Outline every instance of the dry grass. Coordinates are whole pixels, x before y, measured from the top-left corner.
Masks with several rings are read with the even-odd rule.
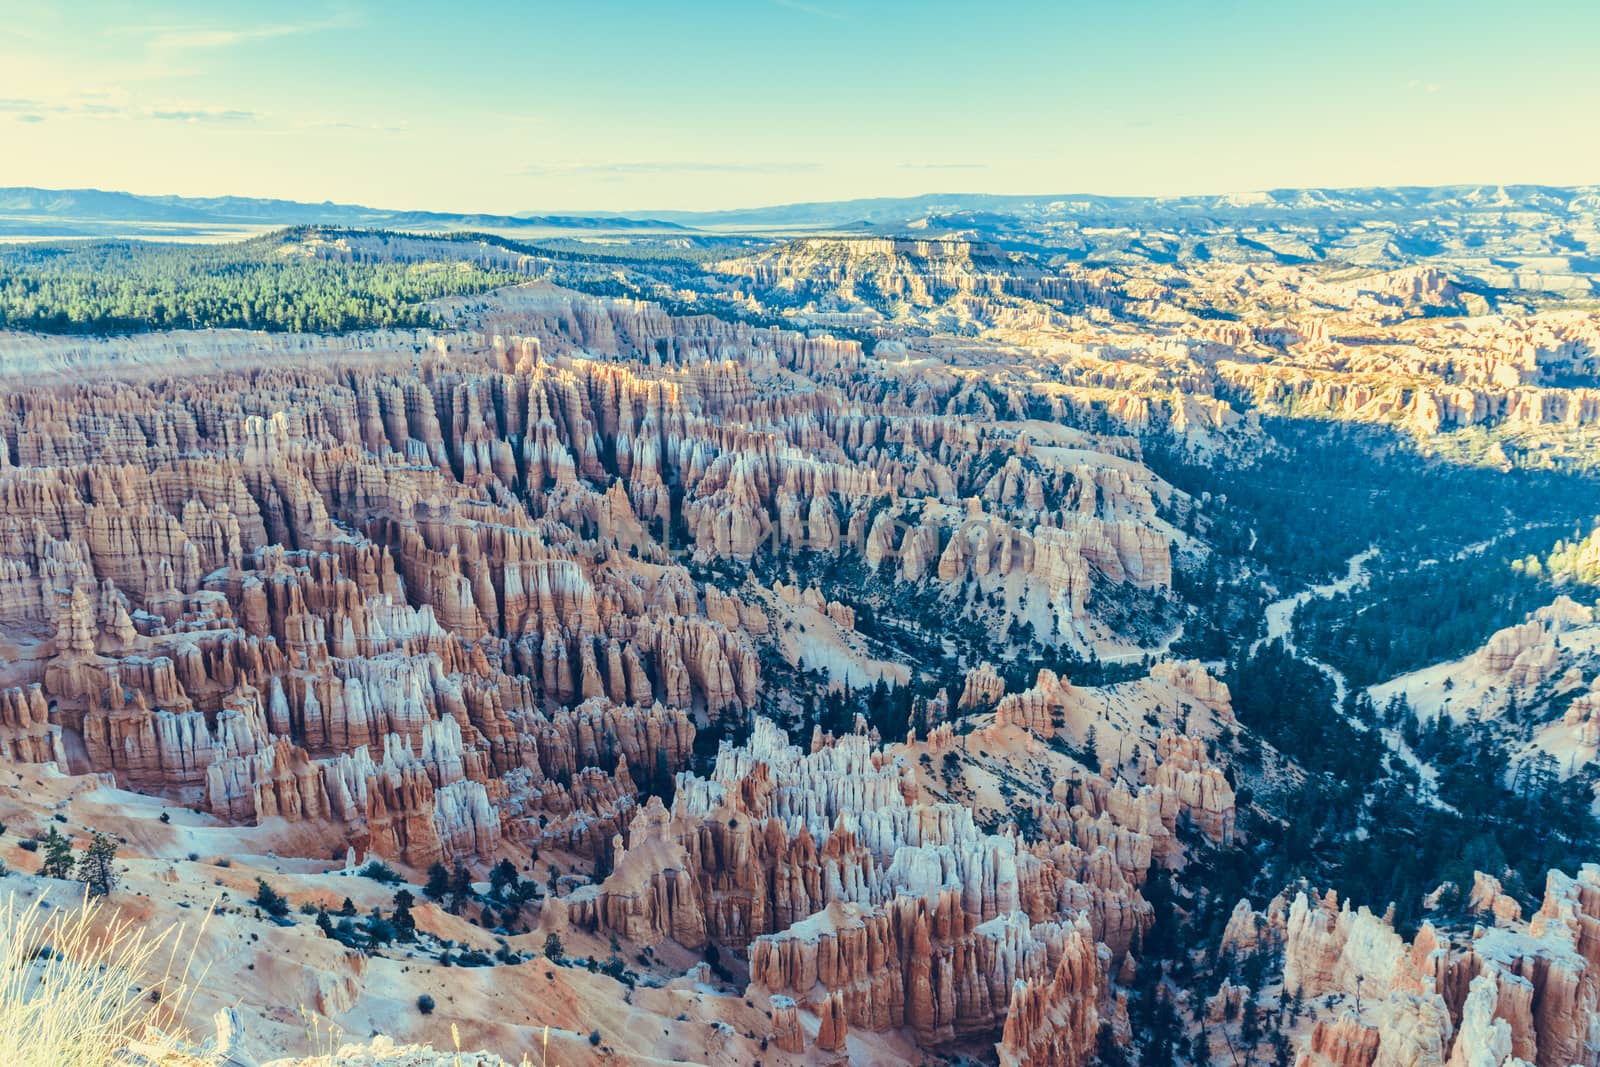
[[[184,1047],[178,1034],[190,961],[178,960],[179,930],[174,926],[153,935],[122,916],[105,917],[103,905],[85,900],[80,906],[50,909],[39,900],[22,907],[14,893],[0,894],[0,1063],[10,1067],[107,1067],[170,1056],[178,1060]]]

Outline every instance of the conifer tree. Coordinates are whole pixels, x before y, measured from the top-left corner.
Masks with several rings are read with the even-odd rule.
[[[44,849],[44,859],[39,873],[44,877],[60,879],[71,879],[74,865],[70,839],[60,833],[52,826],[41,841]]]
[[[104,834],[97,832],[92,835],[91,843],[78,863],[77,878],[87,886],[90,895],[96,897],[107,896],[115,890],[119,877],[115,867],[117,844]]]

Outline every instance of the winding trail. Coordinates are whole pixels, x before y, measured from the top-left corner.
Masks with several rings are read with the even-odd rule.
[[[1269,603],[1264,610],[1266,634],[1252,645],[1250,650],[1253,655],[1265,643],[1280,639],[1288,652],[1324,673],[1333,682],[1335,689],[1335,708],[1342,708],[1347,690],[1347,682],[1343,674],[1335,668],[1300,652],[1294,642],[1292,630],[1293,616],[1298,607],[1313,599],[1327,599],[1359,588],[1368,581],[1367,565],[1380,554],[1376,546],[1370,546],[1348,560],[1346,574],[1333,582],[1304,589],[1292,595]]]
[[[1335,689],[1334,713],[1341,714],[1348,689],[1347,680],[1341,671],[1298,650],[1293,640],[1292,621],[1298,607],[1313,599],[1326,599],[1363,587],[1369,579],[1367,565],[1381,553],[1374,545],[1348,559],[1346,575],[1334,582],[1308,588],[1268,604],[1264,610],[1266,634],[1251,647],[1252,654],[1265,642],[1282,639],[1287,652],[1322,672],[1333,682]],[[1383,728],[1376,732],[1393,755],[1416,771],[1421,782],[1420,799],[1441,810],[1455,811],[1437,797],[1437,770],[1418,757],[1397,730]],[[1513,531],[1507,531],[1497,537],[1466,548],[1456,558],[1480,552]],[[1350,724],[1361,732],[1371,731],[1372,725],[1352,716]]]

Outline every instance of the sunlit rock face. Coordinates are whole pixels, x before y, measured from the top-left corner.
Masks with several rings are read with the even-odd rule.
[[[1175,494],[1112,442],[1042,456],[1021,424],[974,422],[865,392],[869,361],[856,343],[665,316],[648,305],[592,300],[537,286],[486,311],[479,330],[408,344],[382,336],[252,347],[233,333],[109,345],[41,341],[26,348],[39,367],[112,366],[104,382],[14,388],[0,412],[0,609],[10,642],[0,669],[0,739],[7,760],[91,774],[243,827],[288,828],[307,854],[380,858],[413,872],[543,852],[571,863],[574,879],[551,886],[545,924],[637,944],[733,954],[753,991],[772,1003],[771,1040],[782,1049],[836,1052],[891,1034],[929,1049],[987,1040],[1013,1062],[1082,1063],[1116,1006],[1110,974],[1152,922],[1139,887],[1153,863],[1175,861],[1180,818],[1222,840],[1232,796],[1208,783],[1207,754],[1172,737],[1143,753],[1131,784],[1059,757],[1040,763],[1010,739],[985,754],[1046,777],[1036,822],[980,826],[971,807],[936,797],[915,750],[967,762],[978,751],[955,731],[949,693],[919,712],[928,742],[816,729],[803,749],[758,711],[772,701],[763,655],[848,676],[908,678],[908,668],[875,659],[856,606],[814,584],[735,577],[794,559],[825,560],[944,599],[953,618],[1027,624],[1046,645],[1096,640],[1095,597],[1171,594],[1173,529],[1157,508]],[[1088,698],[1046,670],[1035,690],[1011,695],[991,668],[968,678],[960,711],[986,713],[1007,738],[1052,734],[1051,711]],[[699,734],[746,736],[690,771]],[[974,289],[956,273],[931,291]]]
[[[1298,894],[1288,911],[1284,952],[1284,988],[1306,998],[1351,996],[1353,1009],[1336,1018],[1319,1019],[1302,1063],[1572,1064],[1593,1060],[1596,1001],[1594,932],[1600,925],[1600,868],[1588,864],[1574,877],[1551,870],[1540,909],[1525,923],[1511,907],[1494,908],[1498,883],[1484,875],[1477,878],[1473,906],[1493,911],[1491,927],[1478,926],[1467,941],[1445,939],[1429,924],[1409,943],[1396,934],[1386,919],[1339,903],[1331,892],[1319,900]]]
[[[492,971],[410,956],[399,975],[318,935],[303,976],[262,975],[370,1028],[401,1013],[369,1007],[379,974],[405,996],[448,982],[463,1014],[509,1013],[501,994],[543,997],[497,1033],[509,1062],[526,1047],[536,1008],[562,1020],[564,1062],[656,1062],[655,1033],[715,1062],[987,1062],[1054,1067],[1143,1060],[1149,1031],[1174,1021],[1181,1061],[1461,1067],[1596,1064],[1600,873],[1550,874],[1542,904],[1498,870],[1454,887],[1464,919],[1400,933],[1381,911],[1298,882],[1240,901],[1239,872],[1281,837],[1281,813],[1308,776],[1253,737],[1222,653],[1185,651],[1183,627],[1210,578],[1253,565],[1254,533],[1226,559],[1215,531],[1228,501],[1175,488],[1173,466],[1266,456],[1263,413],[1387,425],[1424,442],[1472,432],[1572,459],[1600,419],[1594,316],[1522,307],[1432,263],[1379,262],[1353,272],[1317,260],[1337,236],[1266,234],[1165,263],[1127,236],[1081,233],[1072,254],[1030,256],[981,239],[973,233],[797,239],[719,258],[630,264],[605,283],[684,306],[588,296],[544,281],[440,304],[443,329],[312,338],[211,330],[113,340],[0,335],[0,762],[34,781],[131,790],[275,859],[388,861],[418,888],[436,862],[482,881],[503,860],[538,888],[503,924],[435,902],[418,906],[441,938],[480,950]],[[1484,637],[1461,668],[1496,698],[1555,692],[1576,751],[1600,740],[1600,684],[1576,657],[1595,615],[1575,597]],[[566,261],[474,242],[354,235],[305,249],[307,255],[404,258],[422,248],[563,279]],[[129,875],[145,889],[182,881],[134,853]],[[610,1028],[590,1045],[590,1014]]]

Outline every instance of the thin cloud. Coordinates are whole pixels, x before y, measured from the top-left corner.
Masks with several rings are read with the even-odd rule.
[[[216,106],[198,106],[186,103],[138,108],[86,100],[66,101],[49,101],[32,98],[0,98],[0,114],[14,114],[19,121],[34,123],[43,122],[48,115],[134,121],[149,120],[171,122],[210,123],[239,123],[260,121],[264,116],[251,110]]]
[[[229,123],[254,121],[259,117],[255,112],[238,109],[204,108],[206,109],[153,109],[147,113],[150,118],[163,121],[175,121],[193,123]]]
[[[409,132],[410,123],[404,120],[384,123],[373,123],[334,119],[307,119],[294,121],[291,125],[291,129],[307,131],[371,132],[390,133],[388,134]]]
[[[247,30],[202,29],[179,29],[157,32],[149,38],[148,43],[151,47],[169,50],[210,49],[230,47],[251,41],[264,40],[307,32],[304,28],[295,26],[274,26]]]
[[[68,109],[63,105],[48,103],[42,100],[31,98],[0,98],[0,113],[26,113],[35,115],[46,112],[63,112]]]
[[[145,38],[145,45],[155,51],[174,52],[224,49],[248,43],[355,27],[358,23],[354,15],[347,12],[326,19],[297,23],[287,23],[241,27],[222,27],[195,25],[124,26],[114,28],[107,32]]]
[[[622,177],[644,175],[699,173],[780,173],[818,170],[819,164],[812,162],[789,162],[755,163],[700,161],[630,161],[624,162],[569,164],[532,164],[522,172],[527,176],[580,175],[604,177]]]
[[[938,170],[942,171],[986,169],[986,164],[963,162],[906,162],[898,165],[900,169],[913,170]]]

